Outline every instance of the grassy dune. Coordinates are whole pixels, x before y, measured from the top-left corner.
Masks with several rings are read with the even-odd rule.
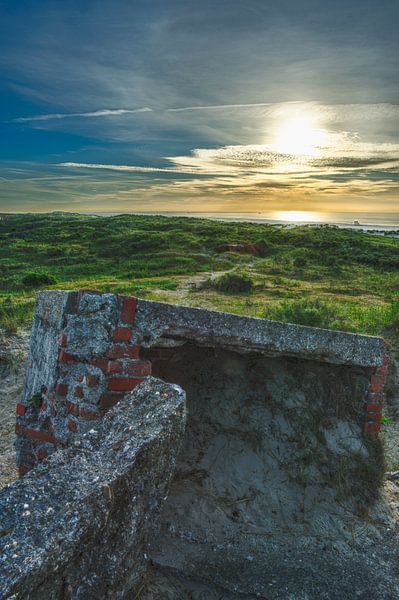
[[[12,331],[30,321],[35,291],[44,288],[73,289],[81,287],[135,294],[143,297],[316,326],[394,337],[399,336],[399,240],[394,237],[375,235],[328,226],[302,226],[291,228],[262,224],[218,222],[202,219],[126,215],[111,217],[53,214],[49,215],[22,215],[0,222],[0,326]],[[257,256],[234,245],[256,245]]]

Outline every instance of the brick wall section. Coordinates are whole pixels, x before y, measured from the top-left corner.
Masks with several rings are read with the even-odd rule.
[[[86,290],[81,290],[74,294],[74,302],[64,311],[61,329],[52,331],[53,345],[47,351],[56,352],[57,356],[47,376],[51,383],[41,386],[36,379],[40,378],[40,354],[31,349],[32,356],[29,367],[39,373],[33,379],[28,377],[24,397],[16,408],[17,459],[20,475],[24,474],[58,448],[70,445],[74,437],[89,430],[93,422],[102,417],[105,412],[151,374],[151,362],[140,359],[140,346],[133,327],[138,299],[133,297],[99,293]],[[46,328],[46,313],[37,309],[34,318],[42,321],[42,326]],[[44,335],[41,329],[35,344],[40,344]]]
[[[372,369],[372,371],[368,387],[365,398],[365,409],[364,432],[375,437],[377,437],[381,427],[381,422],[384,399],[384,389],[388,373],[389,359],[387,353],[384,358],[384,363],[382,366]],[[386,343],[384,347],[388,347]]]
[[[158,329],[160,318],[167,322],[166,329],[173,332],[173,326],[182,331],[181,315],[175,312],[181,310],[190,328],[199,329],[200,339],[208,330],[212,332],[217,320],[223,319],[223,336],[228,336],[237,324],[233,321],[242,319],[246,322],[236,332],[239,341],[245,337],[258,321],[216,313],[205,314],[193,327],[196,316],[195,310],[143,302],[137,312],[138,302],[135,297],[81,290],[77,292],[43,292],[38,294],[32,328],[30,359],[23,396],[16,409],[17,461],[21,476],[57,449],[71,445],[77,435],[87,432],[93,427],[93,423],[151,373],[151,362],[140,357],[141,342],[148,346],[149,334]],[[382,361],[383,347],[373,367],[363,366],[365,373],[371,373],[365,401],[364,433],[375,437],[379,433],[388,360]],[[161,359],[174,351],[163,347],[159,351]],[[305,347],[307,336],[315,334],[305,328]],[[334,334],[320,330],[322,336]],[[352,357],[356,354],[351,349],[347,356]],[[282,324],[276,324],[280,336]],[[272,330],[266,341],[275,335]],[[296,331],[299,327],[291,326]]]

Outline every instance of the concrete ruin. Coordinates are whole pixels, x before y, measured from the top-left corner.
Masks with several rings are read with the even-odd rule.
[[[32,600],[57,600],[61,598],[114,600],[134,595],[140,589],[147,570],[149,542],[156,536],[160,510],[174,471],[185,424],[185,399],[182,390],[149,377],[138,389],[120,403],[117,410],[110,411],[103,420],[68,448],[55,453],[45,462],[16,484],[10,486],[3,492],[0,521],[2,538],[0,598],[28,598]]]
[[[387,365],[385,342],[379,338],[348,334],[87,291],[55,292],[39,293],[33,322],[30,360],[23,397],[17,408],[17,449],[20,474],[31,473],[2,492],[17,502],[23,496],[19,491],[59,469],[62,460],[96,430],[100,438],[113,436],[109,418],[128,406],[131,391],[145,399],[151,374],[184,390],[187,397],[187,423],[181,448],[176,434],[176,467],[159,518],[160,532],[145,537],[146,568],[129,562],[134,586],[107,587],[108,596],[91,595],[87,588],[83,593],[67,578],[69,591],[53,598],[161,598],[303,600],[399,599],[399,585],[390,573],[395,545],[388,507],[383,506],[380,491],[384,471],[382,448],[378,438]],[[148,468],[155,471],[156,481],[149,490],[157,500],[165,495],[175,458],[169,452],[164,482],[155,464],[162,454],[157,450]],[[142,435],[131,409],[132,437]],[[99,538],[96,522],[90,543],[95,553]],[[10,544],[14,526],[0,541]],[[122,554],[131,550],[124,538]],[[64,560],[58,570],[69,573]],[[73,471],[74,457],[66,472]],[[98,461],[99,477],[104,466]],[[132,530],[132,540],[140,533]],[[39,550],[45,540],[37,540]]]

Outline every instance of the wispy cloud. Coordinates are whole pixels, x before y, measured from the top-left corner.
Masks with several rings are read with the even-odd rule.
[[[111,116],[119,116],[127,114],[141,113],[152,112],[152,109],[148,107],[141,107],[143,108],[131,109],[100,109],[95,111],[75,113],[53,113],[40,115],[36,115],[28,117],[20,117],[15,119],[11,122],[23,122],[44,121],[65,119],[82,117],[85,118],[106,117]]]
[[[89,163],[65,162],[63,163],[59,163],[55,166],[67,167],[72,168],[93,169],[106,170],[117,171],[132,172],[155,173],[182,172],[182,169],[165,168],[149,167],[129,165],[121,165]]]
[[[242,104],[225,104],[192,106],[172,108],[167,109],[167,112],[181,112],[190,111],[217,110],[230,109],[249,108],[264,107],[268,107],[274,105],[271,103],[244,103]]]

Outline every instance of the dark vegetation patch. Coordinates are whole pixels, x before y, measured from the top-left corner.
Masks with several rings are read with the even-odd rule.
[[[47,273],[41,272],[29,272],[22,277],[22,283],[25,287],[32,288],[40,288],[47,285],[54,285],[57,281],[55,277]]]
[[[250,293],[254,287],[253,279],[245,273],[232,273],[227,273],[215,279],[209,281],[208,286],[220,292],[231,294]]]

